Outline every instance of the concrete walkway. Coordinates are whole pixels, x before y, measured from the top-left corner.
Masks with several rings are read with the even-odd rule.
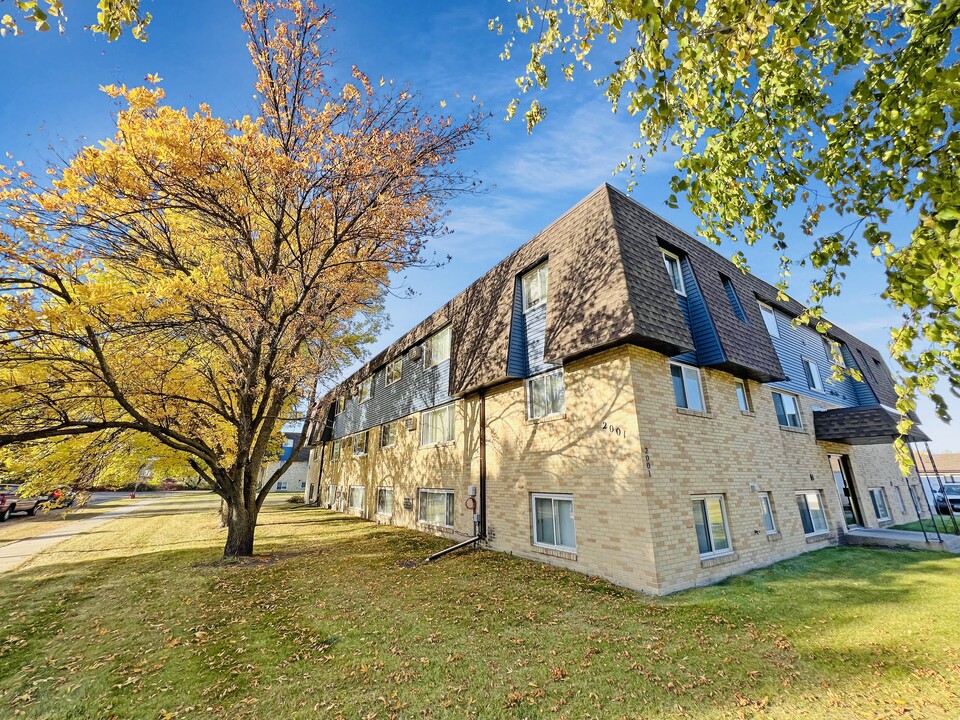
[[[83,517],[75,521],[68,527],[59,527],[34,537],[10,543],[0,548],[0,573],[8,572],[17,568],[41,552],[74,536],[82,534],[151,503],[158,498],[151,498],[120,507],[95,515]]]
[[[928,531],[926,540],[922,532],[872,528],[852,528],[846,532],[843,538],[844,543],[850,545],[889,547],[893,548],[900,547],[939,551],[960,554],[960,536],[941,533],[942,543],[938,542],[937,533]]]

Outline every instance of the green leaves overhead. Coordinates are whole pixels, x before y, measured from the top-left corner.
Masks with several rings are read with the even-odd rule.
[[[960,206],[955,169],[960,165],[960,136],[957,131],[960,84],[957,62],[960,0],[891,2],[872,0],[777,1],[723,0],[561,1],[521,2],[515,32],[507,39],[504,57],[508,59],[521,35],[532,36],[529,57],[507,115],[514,115],[522,97],[532,95],[525,118],[531,132],[547,113],[539,98],[552,74],[591,70],[589,56],[598,44],[623,43],[622,55],[597,83],[614,109],[634,115],[639,126],[635,151],[617,168],[633,174],[653,155],[673,146],[681,152],[671,184],[673,205],[682,193],[699,218],[699,234],[709,241],[771,242],[782,255],[781,289],[785,291],[792,255],[820,271],[810,289],[811,320],[819,316],[823,299],[840,294],[846,267],[868,252],[885,264],[888,286],[883,296],[902,312],[903,326],[893,332],[890,350],[907,375],[901,385],[904,412],[918,389],[931,396],[943,418],[948,408],[932,390],[939,376],[948,378],[955,392],[960,390],[960,272]],[[789,254],[782,213],[794,207],[804,210],[800,228],[813,242]],[[906,209],[917,221],[910,238],[891,237],[884,224],[896,209]],[[825,209],[845,219],[841,228],[820,226]],[[504,24],[494,19],[490,29],[503,33]]]

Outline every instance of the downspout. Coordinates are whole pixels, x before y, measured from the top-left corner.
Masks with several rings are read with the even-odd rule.
[[[479,524],[478,537],[485,540],[487,535],[486,520],[486,483],[487,477],[486,454],[486,418],[485,407],[486,393],[485,389],[480,389],[479,394],[480,409],[479,420],[479,455]]]

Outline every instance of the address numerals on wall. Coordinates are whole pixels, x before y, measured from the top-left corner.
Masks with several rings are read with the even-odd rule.
[[[601,429],[609,432],[619,437],[625,436],[626,433],[621,427],[612,425],[606,421],[602,421],[600,425]]]

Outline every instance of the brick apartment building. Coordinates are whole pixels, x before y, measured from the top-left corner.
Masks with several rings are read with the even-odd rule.
[[[636,590],[663,595],[833,544],[850,525],[882,526],[916,519],[910,485],[897,468],[891,443],[897,434],[891,374],[877,351],[835,326],[827,338],[792,321],[803,309],[794,301],[777,301],[777,291],[611,187],[603,185],[332,391],[329,420],[312,431],[307,499],[370,519],[463,540],[479,535],[486,547],[592,574]],[[860,371],[862,380],[832,380],[831,356]],[[926,439],[918,429],[910,440]]]

